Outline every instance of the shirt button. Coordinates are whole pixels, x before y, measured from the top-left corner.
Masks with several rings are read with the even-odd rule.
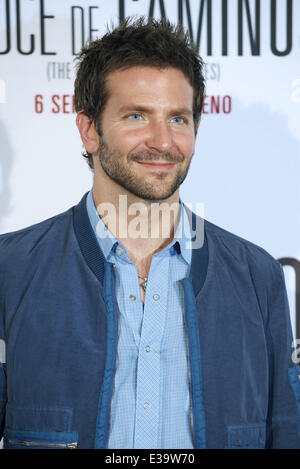
[[[156,301],[160,299],[160,295],[158,294],[154,294],[152,298],[154,298],[152,299]]]
[[[129,299],[133,301],[136,300],[136,296],[132,294],[130,294],[129,298],[131,298]]]
[[[145,410],[149,410],[151,406],[150,403],[146,402],[144,404],[144,408]]]
[[[150,352],[151,349],[149,345],[145,347],[146,352]]]

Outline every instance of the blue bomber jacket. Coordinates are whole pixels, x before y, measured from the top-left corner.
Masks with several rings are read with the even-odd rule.
[[[105,261],[89,221],[85,195],[79,204],[64,213],[25,229],[0,236],[0,340],[7,353],[2,353],[0,383],[1,425],[5,448],[105,448],[107,444],[118,335],[118,312],[112,266]],[[184,296],[184,318],[187,331],[193,423],[194,448],[300,448],[299,426],[300,394],[299,370],[292,360],[292,334],[282,266],[261,248],[206,221],[204,221],[204,245],[192,251],[192,263],[189,277],[182,280]]]

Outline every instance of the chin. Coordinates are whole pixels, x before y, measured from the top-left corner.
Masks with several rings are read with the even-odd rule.
[[[175,191],[167,191],[169,192],[164,191],[160,193],[159,192],[151,193],[141,193],[135,192],[134,195],[148,202],[157,202],[164,201],[168,199],[174,194],[177,189],[173,190]]]

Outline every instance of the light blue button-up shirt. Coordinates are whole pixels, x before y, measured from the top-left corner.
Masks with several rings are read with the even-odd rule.
[[[117,361],[112,402],[108,448],[127,449],[141,448],[150,449],[193,448],[187,340],[184,325],[183,294],[179,280],[188,276],[191,262],[191,251],[185,241],[190,240],[189,223],[183,204],[181,204],[179,224],[172,242],[161,251],[153,255],[149,272],[144,307],[141,298],[136,265],[130,261],[126,248],[108,231],[98,214],[90,191],[87,198],[88,215],[101,249],[107,261],[113,263],[116,276],[116,295],[119,312],[119,333],[117,353]]]

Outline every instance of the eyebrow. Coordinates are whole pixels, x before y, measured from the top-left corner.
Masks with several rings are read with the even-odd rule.
[[[153,114],[154,110],[153,108],[141,105],[125,105],[127,106],[123,106],[120,108],[120,112],[124,112],[135,111],[148,113]],[[177,116],[181,115],[192,116],[194,112],[190,109],[185,107],[180,107],[182,108],[173,109],[168,113],[172,116]]]

